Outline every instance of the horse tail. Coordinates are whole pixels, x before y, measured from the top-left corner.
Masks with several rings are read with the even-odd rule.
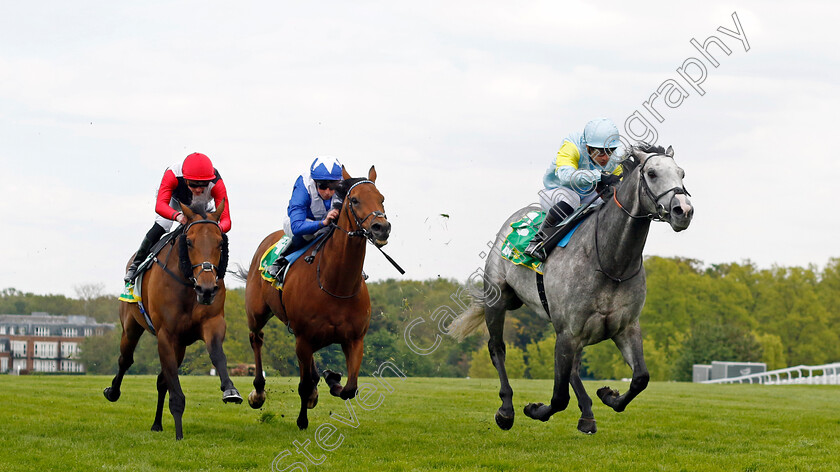
[[[474,299],[467,309],[462,313],[450,324],[448,334],[460,342],[465,338],[479,329],[485,323],[485,307],[482,299]]]
[[[250,270],[244,268],[241,264],[235,263],[237,268],[232,271],[227,271],[232,275],[238,280],[243,282],[247,282],[247,278]]]

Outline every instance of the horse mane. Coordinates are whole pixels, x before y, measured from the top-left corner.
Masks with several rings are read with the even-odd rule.
[[[341,181],[341,182],[336,189],[336,194],[340,200],[344,200],[350,188],[357,183],[369,179],[362,177],[352,178]]]
[[[630,147],[619,164],[622,166],[624,175],[628,174],[634,170],[639,164],[639,159],[634,153],[639,152],[649,154],[665,154],[666,151],[664,147],[660,145],[655,145],[644,142],[640,142]]]

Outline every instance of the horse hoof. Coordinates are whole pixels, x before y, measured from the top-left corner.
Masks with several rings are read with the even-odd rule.
[[[223,403],[232,403],[241,404],[243,400],[236,388],[232,388],[225,391],[223,395]]]
[[[256,391],[252,391],[248,397],[248,402],[252,409],[258,409],[262,407],[266,399],[266,395],[264,391],[258,394]]]
[[[618,391],[607,386],[605,386],[597,390],[597,395],[602,402],[606,405],[609,406],[618,412],[623,411],[624,408],[618,408],[618,400],[620,396],[619,391]]]
[[[585,434],[595,434],[597,431],[596,422],[594,418],[580,418],[578,423],[578,427],[577,427],[579,431]]]
[[[509,416],[503,415],[501,411],[497,411],[495,415],[495,420],[498,426],[503,430],[509,430],[512,428],[514,421],[514,415]]]
[[[327,384],[331,386],[336,383],[340,383],[342,374],[327,369],[323,371],[323,375]]]
[[[550,411],[551,407],[546,405],[542,403],[530,403],[524,407],[524,414],[529,417],[533,419],[538,420],[545,422],[549,420],[551,416]]]
[[[119,399],[121,394],[120,390],[116,390],[111,388],[112,387],[106,387],[103,392],[103,394],[107,400],[111,402],[115,402]]]
[[[298,426],[300,430],[304,430],[308,428],[308,426],[309,422],[307,417],[302,416],[297,419],[297,426]]]
[[[346,400],[354,398],[356,396],[357,390],[356,388],[351,389],[353,390],[342,389],[339,395],[342,400]]]
[[[151,431],[158,432],[163,431],[162,425],[160,424],[153,424],[151,428]]]

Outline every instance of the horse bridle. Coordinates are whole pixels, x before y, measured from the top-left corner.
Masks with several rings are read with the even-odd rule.
[[[372,243],[374,242],[374,236],[371,231],[363,226],[363,225],[372,215],[374,220],[379,217],[387,219],[386,213],[376,210],[372,211],[361,220],[355,210],[355,206],[349,197],[352,190],[357,186],[363,184],[374,184],[374,182],[366,179],[355,183],[346,191],[347,204],[349,211],[353,218],[356,225],[357,229],[353,231],[344,231],[351,237],[362,236]]]
[[[619,208],[620,208],[630,217],[636,219],[642,219],[646,218],[655,221],[664,221],[669,213],[665,205],[659,203],[659,199],[673,190],[675,196],[681,194],[691,196],[684,186],[676,187],[676,186],[666,190],[657,195],[651,189],[647,181],[644,169],[645,165],[649,162],[651,157],[659,156],[673,158],[663,153],[656,153],[649,155],[641,165],[639,171],[641,183],[638,187],[639,201],[641,201],[643,195],[642,192],[651,200],[656,209],[656,214],[650,213],[642,215],[633,215],[617,200],[617,189],[613,186],[613,200]]]
[[[197,287],[197,281],[195,276],[184,277],[192,284],[186,282],[171,270],[155,256],[154,261],[159,264],[162,269],[176,281],[185,286],[193,288]],[[215,271],[215,280],[219,281],[219,267],[209,261],[205,261],[199,264],[195,264],[190,267],[193,272],[195,268],[201,267],[204,272]],[[224,234],[218,222],[207,219],[202,220],[198,220],[190,223],[184,228],[183,235],[185,239],[188,231],[194,224],[213,224],[217,226],[224,237]],[[173,244],[170,248],[166,258],[167,262],[174,246],[174,238],[173,240]],[[220,263],[222,256],[220,256]]]
[[[618,207],[632,219],[648,219],[652,221],[664,221],[669,212],[659,201],[661,197],[673,191],[674,195],[683,194],[691,196],[684,186],[678,187],[673,187],[657,195],[652,190],[648,184],[644,170],[645,165],[649,162],[651,157],[660,156],[672,158],[672,157],[662,153],[656,153],[648,156],[639,168],[639,174],[640,184],[638,187],[639,201],[641,202],[642,194],[643,189],[648,199],[649,197],[657,210],[656,214],[650,213],[642,215],[634,215],[623,206],[617,198],[617,189],[613,186],[613,200]],[[610,274],[604,270],[599,253],[598,242],[598,230],[600,219],[600,210],[596,216],[595,235],[595,251],[599,267],[598,271],[602,273],[611,280],[618,283],[634,278],[641,270],[644,262],[640,256],[639,267],[629,277],[617,277]]]
[[[195,268],[201,267],[203,272],[214,272],[215,280],[219,281],[219,266],[208,261],[204,261],[204,262],[192,265],[190,269],[194,272]],[[184,230],[185,237],[191,227],[197,224],[214,224],[223,236],[224,234],[218,222],[213,220],[203,219],[189,223]],[[195,275],[188,278],[193,284],[193,286],[197,286],[197,281]],[[220,254],[220,263],[223,255]]]

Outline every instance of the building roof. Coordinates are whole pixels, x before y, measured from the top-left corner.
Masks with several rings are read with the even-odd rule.
[[[0,324],[13,324],[20,325],[24,324],[33,325],[63,325],[83,327],[114,327],[114,323],[99,323],[94,318],[83,315],[50,315],[45,312],[34,312],[29,315],[10,314],[0,315]]]

